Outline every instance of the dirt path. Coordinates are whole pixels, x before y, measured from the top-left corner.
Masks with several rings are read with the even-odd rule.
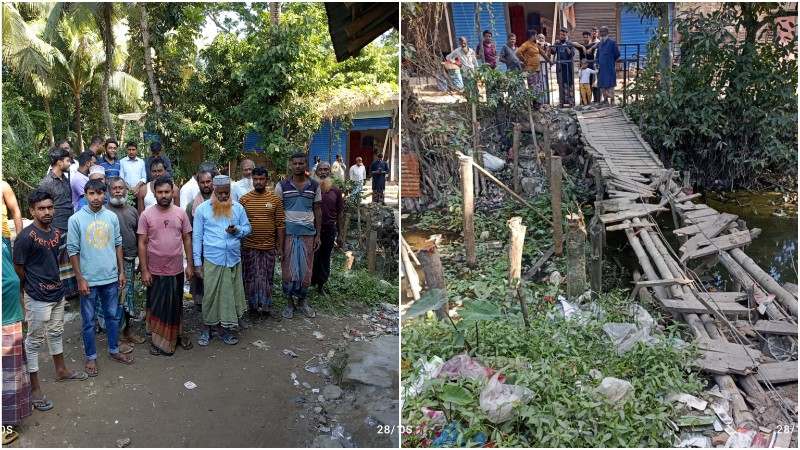
[[[339,424],[351,433],[361,430],[351,441],[361,446],[392,446],[388,436],[365,433],[365,417],[354,413],[376,398],[362,394],[368,392],[397,399],[397,388],[367,386],[345,386],[340,400],[322,400],[311,389],[323,389],[331,378],[304,370],[305,365],[327,360],[330,351],[339,352],[361,333],[348,331],[355,328],[369,338],[392,331],[397,326],[375,327],[374,315],[353,314],[342,318],[319,314],[314,320],[301,318],[280,322],[262,321],[241,333],[239,345],[227,346],[216,337],[206,349],[196,345],[189,351],[178,350],[173,357],[150,356],[147,343],[135,346],[135,365],[125,366],[111,361],[104,351],[107,347],[105,334],[98,335],[99,376],[83,382],[54,383],[52,365],[43,353],[40,357],[42,387],[56,407],[48,412],[36,411],[24,421],[20,440],[8,447],[114,447],[118,439],[131,438],[130,447],[304,447]],[[65,329],[65,358],[71,368],[82,368],[83,356],[79,316],[69,312]],[[190,305],[184,309],[188,329],[196,329],[197,315]],[[295,358],[282,354],[285,348],[298,354]],[[198,386],[190,390],[183,385],[190,380]],[[299,383],[299,387],[293,384],[291,373],[295,373]],[[323,334],[323,340],[314,337],[315,330]],[[340,417],[327,411],[342,411]],[[324,410],[315,415],[315,407]]]

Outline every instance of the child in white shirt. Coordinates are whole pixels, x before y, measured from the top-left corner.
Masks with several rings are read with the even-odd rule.
[[[580,91],[581,101],[581,105],[590,105],[592,96],[591,87],[591,74],[597,74],[597,70],[588,68],[588,64],[584,61],[581,65],[581,69],[579,73]]]

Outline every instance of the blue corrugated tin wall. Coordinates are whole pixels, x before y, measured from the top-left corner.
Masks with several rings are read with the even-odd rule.
[[[314,166],[315,157],[318,156],[324,161],[332,162],[335,158],[335,154],[341,154],[343,158],[345,157],[348,133],[342,126],[341,122],[337,120],[333,122],[333,133],[331,134],[331,121],[323,121],[321,128],[313,135],[309,150],[309,167]],[[332,136],[332,144],[329,148]],[[330,161],[329,158],[329,150],[330,152]]]
[[[360,131],[364,130],[383,129],[387,129],[391,128],[391,118],[387,116],[388,117],[384,117],[361,119],[357,119],[353,120],[351,130]]]
[[[453,26],[455,31],[454,39],[458,40],[459,37],[464,36],[468,38],[469,45],[475,50],[481,38],[480,34],[484,30],[491,30],[499,52],[502,45],[506,43],[507,39],[507,29],[506,2],[480,2],[480,30],[476,30],[475,17],[476,2],[455,2],[450,4],[452,11]],[[494,21],[492,26],[488,9],[491,8]],[[506,70],[505,65],[499,62],[497,67],[501,70]],[[454,45],[458,45],[455,41]]]
[[[623,8],[620,12],[620,23],[621,35],[620,44],[640,44],[638,48],[639,57],[643,59],[647,56],[647,45],[653,36],[658,27],[658,18],[643,18],[638,14]],[[637,47],[633,45],[624,45],[619,48],[623,58],[628,59],[636,59]]]

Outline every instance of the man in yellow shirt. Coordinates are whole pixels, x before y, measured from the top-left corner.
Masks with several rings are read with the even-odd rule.
[[[532,33],[529,39],[525,42],[517,49],[516,54],[523,64],[523,68],[527,74],[529,88],[533,89],[537,92],[544,92],[544,84],[542,80],[540,62],[540,57],[549,62],[547,53],[536,40],[536,34]]]

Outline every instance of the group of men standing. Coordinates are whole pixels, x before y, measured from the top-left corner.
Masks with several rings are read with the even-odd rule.
[[[308,175],[306,154],[291,155],[291,175],[270,189],[266,169],[246,159],[242,164],[243,179],[233,183],[228,175],[220,175],[212,164],[204,163],[181,189],[173,182],[168,165],[159,150],[144,165],[150,173],[127,177],[124,161],[115,161],[114,153],[102,156],[111,169],[97,164],[100,155],[83,153],[74,165],[67,143],[50,150],[50,171],[27,199],[33,223],[18,231],[12,254],[10,242],[3,240],[3,425],[15,425],[34,409],[45,411],[54,407],[38,385],[38,356],[46,341],[55,366],[57,381],[78,381],[99,375],[95,338],[100,314],[108,340],[108,353],[112,361],[132,365],[134,345],[147,341],[134,333],[129,321],[137,315],[134,310],[136,259],[146,293],[145,322],[152,355],[173,355],[179,345],[187,351],[193,344],[182,328],[184,281],[189,279],[193,298],[203,317],[197,343],[204,347],[217,334],[225,344],[236,345],[239,331],[251,321],[269,317],[275,320],[290,319],[298,312],[312,319],[316,315],[307,298],[312,283],[322,292],[330,274],[331,253],[337,241],[343,245],[343,195],[332,183],[330,164],[320,163],[313,178]],[[83,370],[69,370],[64,362],[62,337],[69,278],[74,278],[80,301],[85,362]],[[273,276],[276,259],[281,261],[282,286],[287,305],[280,314],[273,311]],[[137,207],[128,204],[128,191],[135,191]],[[138,158],[128,143],[129,166]],[[108,141],[105,149],[116,150],[116,142]],[[22,320],[29,324],[23,341]],[[62,266],[67,257],[70,271]]]
[[[517,48],[517,37],[511,32],[508,36],[508,40],[498,52],[490,30],[483,31],[481,41],[475,50],[470,48],[466,37],[459,37],[459,47],[446,56],[445,67],[449,71],[452,82],[456,89],[463,89],[464,85],[463,78],[472,78],[473,72],[481,63],[495,69],[498,61],[505,64],[509,71],[524,71],[527,75],[528,87],[542,94],[546,88],[547,74],[543,72],[544,62],[553,62],[556,67],[560,102],[562,106],[574,106],[574,83],[576,74],[573,61],[578,51],[581,69],[578,73],[579,80],[582,85],[587,85],[590,96],[582,95],[582,102],[587,105],[593,96],[595,102],[614,103],[614,89],[616,85],[616,62],[620,57],[619,48],[615,41],[609,37],[608,27],[600,27],[582,33],[583,43],[574,42],[569,39],[569,31],[565,28],[560,29],[558,41],[552,45],[547,44],[544,35],[531,32],[528,40]]]

